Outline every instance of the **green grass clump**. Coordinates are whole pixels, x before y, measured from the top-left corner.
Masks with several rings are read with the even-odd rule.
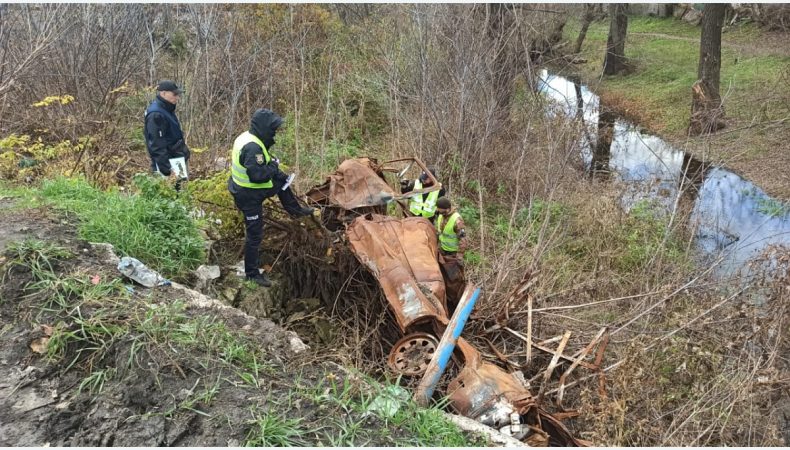
[[[302,446],[307,445],[299,438],[303,434],[300,428],[300,419],[285,418],[275,414],[266,413],[260,414],[253,413],[253,425],[247,436],[244,446],[249,447],[281,447]]]
[[[436,405],[426,409],[416,404],[406,390],[389,382],[380,383],[360,373],[357,377],[341,377],[327,371],[319,380],[302,385],[304,380],[299,379],[286,402],[294,404],[293,396],[308,401],[324,413],[327,419],[314,430],[309,430],[313,425],[305,423],[302,427],[304,433],[317,433],[322,443],[331,446],[364,446],[374,442],[391,446],[455,447],[481,446],[486,444],[465,434],[445,418],[441,411],[444,404]]]
[[[8,265],[9,269],[16,267],[25,267],[29,269],[34,281],[40,281],[54,278],[53,271],[53,263],[58,260],[66,260],[74,255],[67,249],[48,242],[36,239],[25,239],[27,240],[9,243],[6,253],[10,259]]]
[[[682,243],[677,239],[665,239],[667,231],[667,220],[657,211],[650,201],[644,200],[634,205],[631,209],[628,216],[621,227],[621,235],[624,250],[615,261],[618,269],[623,272],[634,272],[645,269],[651,260],[657,256],[680,263],[684,262],[684,253]]]
[[[44,183],[41,190],[43,196],[57,207],[76,214],[81,220],[79,231],[80,237],[89,241],[110,243],[123,255],[135,257],[167,277],[178,277],[195,268],[204,260],[204,245],[196,224],[189,216],[187,209],[163,183],[145,175],[137,175],[134,180],[139,193],[130,195],[116,190],[102,191],[92,186],[82,178],[59,178]]]

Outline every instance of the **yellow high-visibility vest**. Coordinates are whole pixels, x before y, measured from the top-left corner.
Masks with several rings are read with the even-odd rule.
[[[426,194],[419,194],[410,198],[409,208],[410,212],[416,216],[421,216],[428,219],[434,216],[437,202],[439,194],[439,190],[437,190]],[[423,185],[419,179],[416,179],[414,185],[414,190],[422,189]]]
[[[246,169],[240,161],[241,151],[244,146],[251,142],[253,142],[260,146],[263,152],[265,164],[269,163],[271,159],[269,154],[263,142],[249,131],[245,131],[236,138],[232,147],[231,162],[231,173],[234,183],[240,186],[248,188],[257,189],[272,188],[273,184],[271,180],[263,183],[254,183],[250,181]]]
[[[457,252],[459,249],[459,238],[454,229],[457,221],[460,217],[459,212],[453,212],[443,227],[444,216],[440,214],[437,218],[435,223],[436,229],[439,234],[439,240],[441,249],[447,252]]]

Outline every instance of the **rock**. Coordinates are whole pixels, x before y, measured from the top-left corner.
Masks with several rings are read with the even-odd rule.
[[[230,267],[230,269],[234,271],[237,277],[245,277],[244,262],[242,259],[240,262],[235,265]]]
[[[268,318],[276,322],[282,320],[286,315],[283,306],[284,300],[290,295],[290,290],[287,284],[279,275],[269,274],[269,277],[272,282],[272,286],[268,288],[244,286],[240,289],[236,297],[237,307],[246,313],[253,316],[258,317]]]
[[[220,294],[221,300],[230,305],[234,305],[236,297],[240,289],[232,287],[225,287]]]
[[[224,157],[217,157],[214,162],[214,170],[217,171],[223,171],[227,169],[229,165],[228,163],[228,159]]]
[[[196,288],[198,290],[203,290],[209,285],[212,280],[219,278],[221,274],[219,266],[213,265],[210,266],[206,265],[200,265],[195,271],[195,276],[197,277]]]
[[[289,339],[289,344],[291,351],[295,354],[300,353],[310,348],[294,333]]]

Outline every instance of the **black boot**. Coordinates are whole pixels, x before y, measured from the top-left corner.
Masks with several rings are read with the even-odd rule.
[[[312,216],[314,212],[314,208],[310,207],[299,207],[299,208],[292,212],[291,215],[292,217],[296,218],[308,216]]]
[[[246,281],[251,281],[262,287],[269,287],[272,285],[271,282],[265,274],[259,274],[259,275],[252,277],[246,277]]]

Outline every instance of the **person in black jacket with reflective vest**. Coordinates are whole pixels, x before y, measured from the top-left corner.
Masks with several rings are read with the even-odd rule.
[[[237,207],[244,215],[246,235],[244,253],[245,277],[261,286],[268,287],[272,285],[266,276],[259,271],[259,248],[263,236],[262,203],[266,199],[276,194],[285,210],[293,217],[310,216],[313,212],[313,208],[301,206],[288,184],[288,176],[279,168],[279,160],[270,155],[270,151],[275,142],[275,134],[284,121],[280,116],[268,109],[259,109],[253,114],[249,131],[244,132],[235,139],[231,154],[231,176],[228,181],[228,188]]]
[[[170,176],[172,171],[170,159],[184,156],[185,162],[189,159],[190,153],[188,148],[185,144],[182,130],[178,119],[175,114],[176,105],[183,91],[176,83],[170,80],[162,80],[157,86],[157,95],[145,111],[145,118],[144,133],[146,144],[151,161],[151,171],[160,173],[165,176]]]

